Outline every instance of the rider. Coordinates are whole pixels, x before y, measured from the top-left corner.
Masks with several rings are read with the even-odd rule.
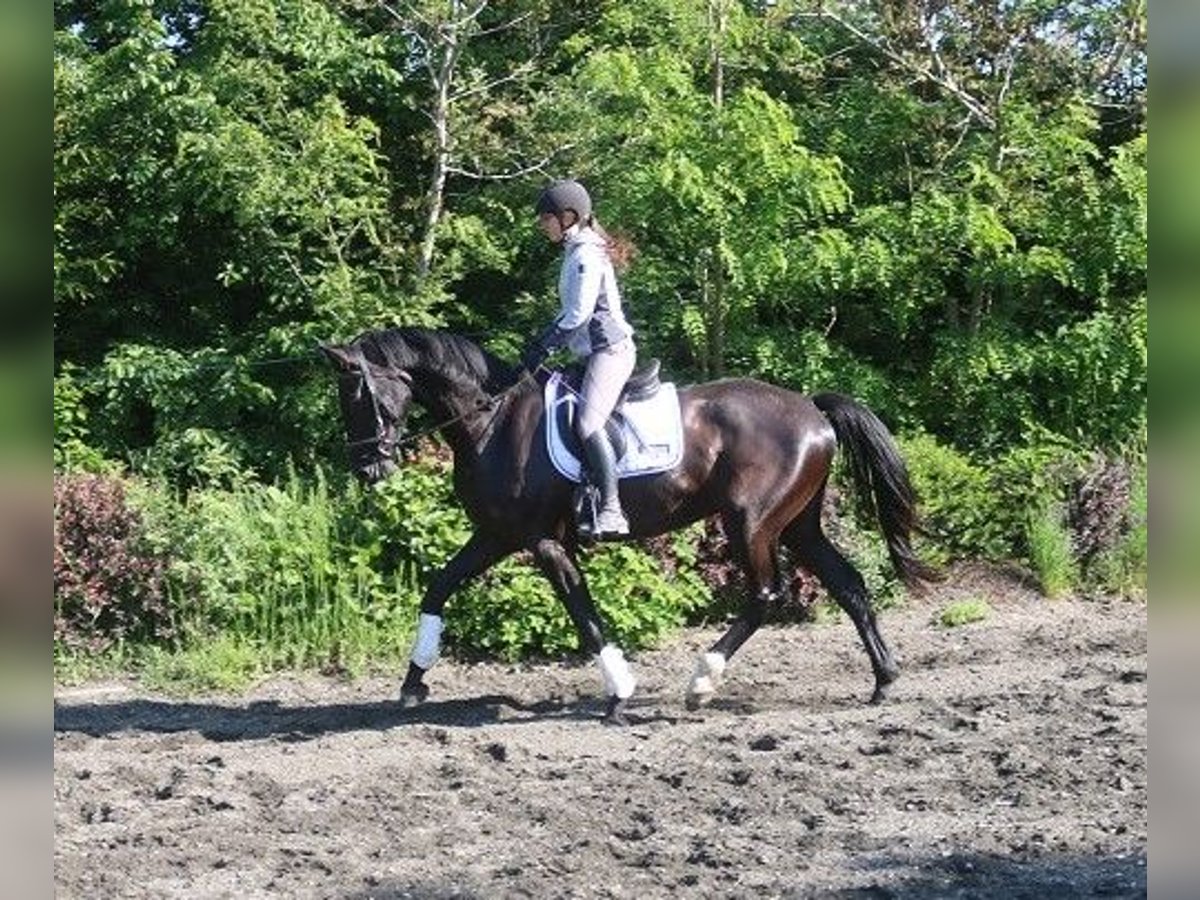
[[[613,262],[623,264],[630,249],[626,243],[612,240],[594,218],[589,193],[575,180],[557,180],[545,188],[536,202],[537,224],[550,241],[564,246],[558,289],[562,309],[552,324],[526,348],[521,364],[533,373],[551,352],[565,345],[577,357],[587,360],[576,429],[583,445],[589,469],[602,497],[595,525],[596,537],[628,535],[629,525],[621,509],[618,492],[617,461],[604,427],[635,364],[636,354],[632,328],[623,315]]]

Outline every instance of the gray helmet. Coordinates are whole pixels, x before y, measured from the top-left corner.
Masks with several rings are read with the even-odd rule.
[[[553,182],[543,190],[537,201],[536,208],[537,214],[551,213],[559,215],[568,210],[575,212],[581,222],[586,222],[591,218],[592,206],[589,194],[581,184],[573,180],[566,179]]]

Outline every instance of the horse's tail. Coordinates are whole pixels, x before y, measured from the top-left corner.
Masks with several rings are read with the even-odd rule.
[[[910,586],[940,579],[940,572],[917,558],[911,546],[911,534],[919,528],[915,495],[907,469],[895,440],[882,421],[869,409],[851,398],[835,393],[822,393],[811,397],[814,403],[830,421],[840,446],[847,452],[853,480],[860,497],[873,510],[882,530],[893,566],[901,579]]]

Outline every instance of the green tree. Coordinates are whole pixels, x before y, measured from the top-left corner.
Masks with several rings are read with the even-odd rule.
[[[574,134],[579,145],[572,156],[573,172],[596,187],[606,212],[636,236],[642,253],[627,282],[633,315],[648,323],[652,349],[688,348],[680,363],[691,363],[704,376],[724,372],[733,335],[754,326],[757,307],[775,304],[801,249],[830,239],[831,219],[847,210],[851,199],[837,160],[814,153],[802,144],[792,110],[760,88],[748,60],[768,23],[732,3],[693,4],[668,0],[614,6],[589,32],[577,34],[562,50],[573,63],[571,78],[558,82],[547,114],[561,132]]]
[[[313,371],[246,368],[249,360],[312,354],[317,340],[389,321],[430,315],[399,296],[403,244],[392,219],[390,187],[374,120],[353,111],[397,81],[377,38],[361,36],[317,0],[229,0],[201,3],[118,0],[101,5],[64,2],[56,4],[55,329],[57,356],[92,366],[97,398],[121,389],[133,407],[119,437],[110,430],[108,448],[115,456],[150,448],[190,427],[214,430],[247,451],[240,464],[264,465],[313,444],[311,431],[328,432],[328,403],[302,404]],[[169,410],[163,406],[165,365],[173,366],[172,390],[188,390]],[[270,431],[273,453],[253,452],[245,437]],[[139,356],[148,362],[118,376],[118,361]]]

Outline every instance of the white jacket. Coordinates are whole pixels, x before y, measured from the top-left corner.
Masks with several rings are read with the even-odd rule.
[[[594,229],[582,227],[577,223],[567,230],[563,237],[564,254],[559,281],[560,312],[553,325],[561,337],[552,345],[559,345],[562,337],[572,353],[579,357],[586,357],[597,351],[631,337],[635,332],[624,316],[615,273],[603,238]]]

